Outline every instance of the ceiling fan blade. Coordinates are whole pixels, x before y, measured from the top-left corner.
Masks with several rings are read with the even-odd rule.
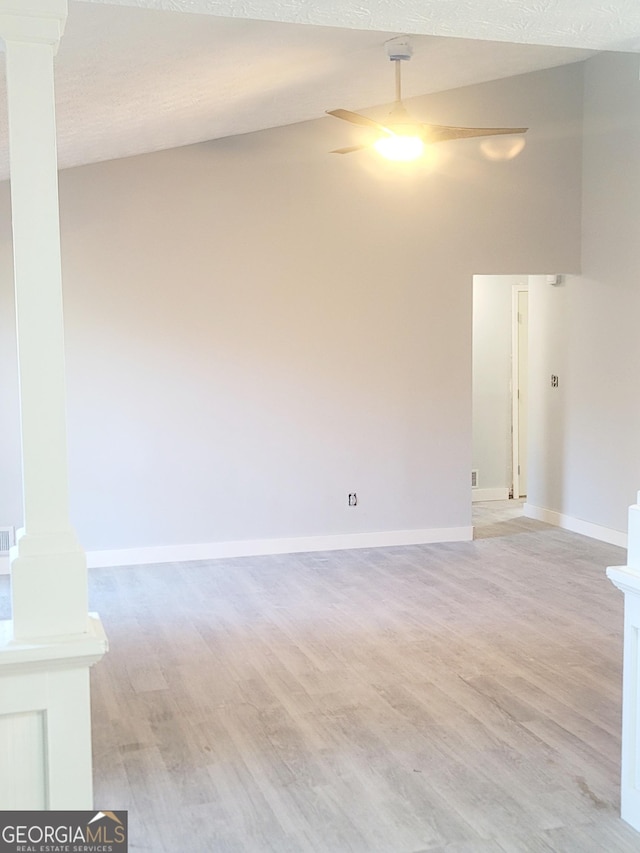
[[[328,153],[347,154],[356,151],[364,149],[370,146],[366,145],[356,145],[333,150]]]
[[[380,132],[392,134],[392,131],[372,119],[357,113],[342,109],[336,109],[338,110],[327,111],[327,114],[352,123],[373,128]]]
[[[518,134],[523,134],[527,132],[528,128],[484,128],[462,127],[445,126],[426,124],[422,126],[423,138],[426,143],[433,143],[464,138],[469,138],[499,135]]]

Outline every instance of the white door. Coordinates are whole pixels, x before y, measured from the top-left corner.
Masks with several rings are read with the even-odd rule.
[[[517,396],[518,412],[518,497],[525,497],[527,493],[527,434],[528,380],[528,292],[521,289],[518,293],[518,349],[517,356],[518,378],[518,392]]]
[[[522,284],[513,286],[512,313],[512,472],[513,494],[514,498],[527,497],[527,423],[528,391],[528,287]]]

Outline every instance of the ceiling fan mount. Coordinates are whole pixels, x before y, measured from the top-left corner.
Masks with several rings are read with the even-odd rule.
[[[392,61],[406,61],[410,60],[413,54],[413,48],[408,38],[406,37],[395,37],[385,42],[385,46],[388,58]]]
[[[397,37],[385,42],[386,51],[389,58],[395,65],[395,102],[384,125],[359,113],[341,109],[327,111],[327,114],[346,121],[374,129],[382,136],[372,144],[374,148],[385,157],[396,160],[413,160],[421,155],[425,145],[463,138],[482,137],[502,135],[524,134],[529,128],[469,127],[460,127],[425,124],[414,119],[405,108],[402,97],[401,63],[410,60],[413,53],[412,45],[406,37]],[[369,143],[334,150],[330,153],[346,154],[369,147]]]

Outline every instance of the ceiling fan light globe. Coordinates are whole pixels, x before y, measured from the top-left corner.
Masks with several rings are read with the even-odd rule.
[[[379,139],[374,143],[375,150],[382,156],[390,160],[408,162],[412,161],[420,157],[424,151],[424,142],[420,137],[412,135],[404,135],[396,134],[392,136],[386,136]]]
[[[523,137],[507,136],[501,137],[490,137],[484,140],[480,146],[482,152],[489,160],[500,161],[511,160],[518,156],[525,147],[526,142]]]

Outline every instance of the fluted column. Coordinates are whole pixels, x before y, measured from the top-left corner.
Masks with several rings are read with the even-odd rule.
[[[621,813],[621,817],[640,832],[640,622],[640,492],[637,504],[629,508],[628,551],[626,566],[607,568],[607,576],[624,594],[624,649],[622,697]]]

